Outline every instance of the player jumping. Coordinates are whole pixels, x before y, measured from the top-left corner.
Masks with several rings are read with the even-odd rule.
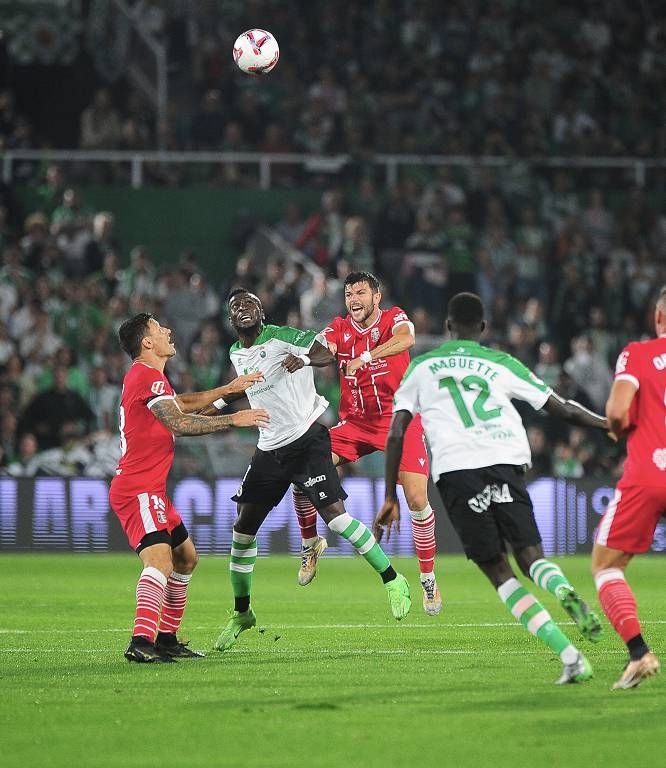
[[[366,526],[348,514],[343,503],[346,496],[331,458],[331,448],[328,430],[316,420],[327,408],[328,402],[316,392],[312,367],[323,367],[334,362],[321,334],[266,324],[262,305],[258,297],[244,289],[235,289],[230,295],[228,305],[230,320],[240,339],[230,349],[230,357],[237,372],[247,373],[261,371],[264,379],[247,388],[246,394],[252,406],[267,407],[271,414],[270,424],[261,427],[257,448],[234,499],[238,504],[238,517],[234,525],[230,565],[230,575],[234,596],[234,613],[214,645],[221,652],[231,647],[240,633],[257,624],[250,602],[252,577],[257,555],[257,532],[272,508],[279,504],[292,482],[305,493],[330,528],[347,540],[380,576],[387,590],[392,614],[398,621],[406,616],[411,606],[408,584],[404,576],[396,573],[382,549]]]
[[[460,293],[449,302],[447,326],[453,338],[431,352],[414,358],[395,396],[394,413],[386,449],[386,500],[374,523],[377,538],[399,518],[396,485],[404,435],[415,414],[420,413],[433,456],[433,475],[452,523],[460,537],[467,557],[475,562],[497,590],[500,599],[527,630],[547,644],[565,664],[557,684],[581,682],[593,676],[589,662],[556,625],[544,607],[519,583],[508,561],[503,541],[509,541],[520,569],[537,584],[554,595],[587,639],[597,642],[601,634],[601,623],[575,591],[559,566],[545,558],[530,498],[525,486],[524,471],[531,458],[526,432],[511,399],[518,398],[576,425],[608,429],[606,419],[589,411],[574,401],[562,399],[513,356],[481,345],[478,341],[485,327],[482,301],[472,293]]]
[[[625,570],[634,555],[648,551],[653,540],[656,525],[666,510],[666,427],[664,409],[666,385],[666,288],[662,288],[656,304],[654,321],[657,338],[648,341],[631,343],[624,348],[617,361],[615,378],[606,407],[611,432],[618,438],[627,434],[627,458],[613,498],[599,525],[592,555],[592,570],[602,607],[609,620],[628,648],[629,662],[612,689],[627,689],[637,687],[643,679],[659,673],[661,663],[644,641],[638,617],[635,597],[625,578]]]
[[[341,395],[339,413],[340,422],[330,430],[333,463],[337,466],[358,460],[361,456],[384,450],[393,410],[393,396],[409,364],[409,350],[415,343],[414,327],[405,312],[398,307],[380,309],[382,295],[376,276],[366,272],[351,272],[344,282],[344,299],[349,314],[345,317],[336,317],[324,331],[324,336],[339,365]],[[417,416],[407,430],[399,470],[399,478],[404,490],[412,521],[412,533],[419,565],[424,609],[428,615],[437,615],[442,610],[442,600],[434,573],[435,545],[435,517],[427,496],[429,465],[421,421]],[[317,560],[326,548],[326,540],[316,534],[316,509],[301,490],[294,489],[294,501],[302,536],[302,554],[298,580],[301,585],[308,585],[316,575]]]
[[[177,634],[185,608],[189,581],[198,559],[194,545],[183,522],[166,493],[166,479],[173,460],[175,435],[202,435],[235,427],[258,427],[268,423],[268,414],[262,409],[241,411],[232,415],[204,416],[195,413],[218,399],[239,394],[261,378],[258,373],[240,376],[229,384],[207,392],[176,395],[164,373],[165,364],[176,352],[170,329],[163,327],[149,313],[141,313],[122,324],[119,330],[120,345],[133,361],[124,378],[119,421],[121,457],[110,487],[110,503],[128,538],[131,547],[137,552],[144,566],[136,588],[136,611],[132,638],[124,655],[131,662],[170,662],[179,657],[203,657],[177,640]]]

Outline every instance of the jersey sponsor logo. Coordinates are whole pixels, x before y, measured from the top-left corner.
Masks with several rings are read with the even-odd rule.
[[[325,499],[326,497],[326,493],[324,492],[319,492],[319,498],[321,499]]]
[[[165,381],[155,381],[151,386],[151,392],[158,396],[164,394],[165,390]]]
[[[351,334],[347,333],[344,333],[343,336],[345,342],[347,342],[350,338],[351,340]]]
[[[480,514],[486,511],[489,507],[491,503],[508,503],[513,501],[512,497],[507,484],[505,482],[501,487],[497,484],[489,484],[483,490],[468,500],[468,505],[472,511]]]
[[[315,477],[309,477],[303,484],[305,488],[309,488],[316,484],[325,480],[327,475],[320,475]]]
[[[653,452],[652,459],[657,468],[662,471],[666,470],[666,448],[658,448]]]
[[[619,356],[616,363],[615,373],[618,374],[624,372],[626,369],[630,353],[627,351],[623,351]]]
[[[653,359],[653,364],[656,369],[660,371],[666,369],[666,353],[659,356],[655,356]]]
[[[406,321],[410,320],[409,319],[407,315],[404,311],[397,313],[394,317],[394,325],[400,322]]]
[[[378,328],[373,328],[371,332],[371,340],[375,343],[379,340],[380,336],[380,332]]]
[[[425,459],[423,458],[419,458],[418,461],[422,468],[425,464]]]

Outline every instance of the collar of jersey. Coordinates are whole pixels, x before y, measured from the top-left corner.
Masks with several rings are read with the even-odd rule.
[[[367,328],[363,328],[356,323],[350,315],[350,320],[352,325],[358,332],[363,334],[369,331],[378,324],[381,318],[383,310],[379,309],[379,313],[377,318],[373,324]]]
[[[482,344],[478,341],[471,340],[465,339],[452,339],[444,342],[442,347],[467,346],[479,347]]]
[[[229,351],[235,351],[248,350],[255,346],[263,343],[267,340],[266,337],[268,330],[268,326],[264,324],[260,333],[255,340],[252,345],[248,348],[244,347],[239,340],[234,343]]]

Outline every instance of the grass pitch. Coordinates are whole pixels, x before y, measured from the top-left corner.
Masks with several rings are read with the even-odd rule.
[[[585,642],[551,596],[532,588],[594,665],[595,679],[583,685],[559,687],[552,684],[562,668],[558,659],[514,622],[482,575],[461,557],[439,557],[437,569],[446,607],[438,618],[423,614],[415,559],[394,562],[410,580],[414,602],[411,615],[399,625],[392,619],[381,582],[359,558],[321,560],[318,578],[306,589],[296,586],[297,559],[284,556],[258,559],[253,600],[259,627],[243,634],[232,651],[170,665],[129,665],[122,657],[130,632],[139,561],[131,555],[1,555],[4,588],[0,600],[0,763],[4,766],[182,766],[186,768],[221,766],[381,767],[478,766],[664,766],[665,677],[652,678],[633,691],[609,691],[625,661],[624,647],[604,620],[605,637],[596,647]],[[210,649],[231,604],[226,558],[203,557],[193,582],[182,633],[194,648]],[[648,641],[665,659],[666,645],[663,580],[666,561],[654,557],[639,559],[629,569]],[[597,605],[587,558],[571,557],[558,560],[581,592]]]

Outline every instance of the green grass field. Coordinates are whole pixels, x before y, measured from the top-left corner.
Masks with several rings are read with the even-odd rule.
[[[138,560],[132,556],[1,555],[4,588],[0,600],[0,763],[4,766],[240,766],[366,766],[370,767],[435,766],[662,766],[666,763],[665,680],[658,677],[631,691],[609,691],[625,660],[624,647],[605,622],[605,639],[595,647],[579,640],[595,669],[595,679],[581,686],[553,686],[561,662],[514,621],[475,567],[458,557],[439,557],[439,577],[446,605],[441,616],[432,619],[422,614],[416,560],[395,563],[409,577],[415,599],[411,615],[401,625],[392,620],[381,582],[359,558],[322,560],[318,577],[307,589],[296,586],[297,559],[284,557],[261,558],[256,565],[254,604],[259,628],[243,634],[232,651],[170,665],[129,665],[122,657],[130,632]],[[231,603],[226,558],[203,557],[192,585],[182,634],[195,648],[210,649]],[[647,639],[658,653],[666,650],[663,579],[666,562],[654,556],[637,560],[630,568]],[[579,590],[597,605],[586,557],[559,559]],[[555,600],[533,588],[575,642],[580,639]]]

